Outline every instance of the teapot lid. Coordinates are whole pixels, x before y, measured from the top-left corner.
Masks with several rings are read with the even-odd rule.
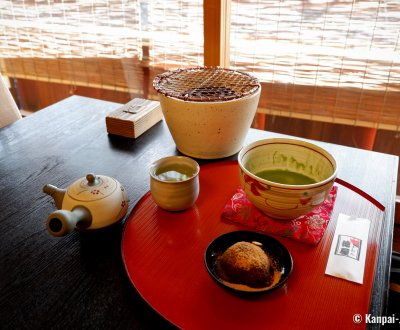
[[[110,177],[90,173],[84,177],[79,179],[73,183],[68,187],[67,192],[68,196],[78,201],[87,202],[99,200],[107,197],[114,193],[117,187],[117,181]]]

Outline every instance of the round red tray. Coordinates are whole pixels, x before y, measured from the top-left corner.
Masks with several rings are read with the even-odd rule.
[[[220,217],[226,202],[231,198],[239,184],[238,165],[235,161],[210,163],[202,166],[200,172],[200,195],[194,207],[182,212],[170,212],[160,209],[154,202],[150,193],[146,193],[129,215],[124,229],[122,241],[122,256],[129,279],[146,302],[166,319],[180,328],[189,329],[207,329],[211,328],[242,329],[289,328],[297,327],[312,328],[330,327],[360,328],[359,324],[353,323],[353,314],[368,314],[380,227],[380,221],[373,221],[371,225],[363,286],[324,274],[338,212],[348,213],[362,209],[371,217],[378,218],[381,213],[375,206],[350,190],[340,187],[331,221],[323,238],[317,246],[309,246],[286,238],[275,236],[289,251],[293,258],[293,272],[285,284],[281,287],[257,298],[249,299],[237,296],[218,285],[209,275],[204,264],[204,253],[209,243],[223,233],[237,230],[250,229],[240,225],[223,221]]]

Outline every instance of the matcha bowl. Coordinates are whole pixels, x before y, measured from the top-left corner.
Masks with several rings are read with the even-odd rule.
[[[285,220],[293,219],[308,213],[325,201],[330,191],[337,175],[337,163],[333,155],[324,149],[314,144],[302,140],[283,138],[274,138],[256,141],[244,147],[239,153],[238,157],[240,181],[247,196],[252,203],[265,214],[273,218]]]

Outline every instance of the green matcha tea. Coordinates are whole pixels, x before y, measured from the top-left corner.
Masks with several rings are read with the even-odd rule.
[[[283,184],[294,185],[304,185],[316,183],[316,181],[309,177],[299,173],[293,172],[286,170],[282,170],[279,169],[275,170],[265,170],[254,174],[263,179],[274,182]]]
[[[155,174],[155,175],[159,180],[166,181],[183,181],[188,179],[194,176],[196,170],[189,166],[181,164],[170,164],[172,165],[167,165],[163,167],[160,167]]]

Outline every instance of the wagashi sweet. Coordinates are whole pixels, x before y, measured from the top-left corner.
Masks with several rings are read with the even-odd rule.
[[[223,280],[233,283],[242,284],[255,288],[266,287],[271,280],[272,275],[271,262],[269,257],[261,247],[254,243],[241,241],[234,244],[224,251],[217,259],[217,263],[216,268],[219,275]]]

